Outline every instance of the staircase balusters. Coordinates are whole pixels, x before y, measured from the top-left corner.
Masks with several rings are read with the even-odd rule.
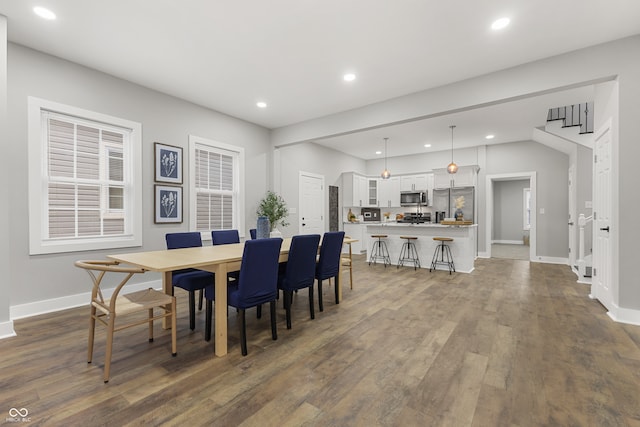
[[[548,110],[547,121],[563,120],[563,127],[580,126],[580,134],[589,133],[593,133],[593,102],[588,102],[586,103],[575,104],[568,106],[552,108]]]

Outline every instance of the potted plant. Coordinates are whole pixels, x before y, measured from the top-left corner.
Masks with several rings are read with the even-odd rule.
[[[288,215],[288,209],[284,200],[281,196],[272,191],[268,191],[264,198],[260,202],[256,212],[257,216],[264,216],[268,218],[270,223],[271,232],[277,231],[277,226],[280,225],[285,227],[289,224],[285,221]]]

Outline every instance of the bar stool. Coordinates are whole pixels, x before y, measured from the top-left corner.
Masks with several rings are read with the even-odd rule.
[[[387,238],[389,236],[382,234],[371,235],[372,238],[377,239],[374,242],[369,259],[369,266],[373,261],[374,265],[379,258],[384,262],[385,269],[387,265],[391,265],[389,253],[387,248],[386,241],[382,240]]]
[[[405,262],[411,262],[414,266],[414,270],[420,267],[420,263],[418,255],[415,244],[413,241],[419,238],[412,236],[400,236],[401,239],[405,239],[406,241],[402,246],[397,266],[397,268],[404,265]]]
[[[447,265],[450,274],[455,271],[455,267],[453,259],[450,248],[447,242],[452,242],[455,240],[453,238],[445,237],[433,237],[434,241],[440,242],[437,246],[433,256],[430,271],[435,270],[438,264]],[[440,255],[440,260],[437,259]]]

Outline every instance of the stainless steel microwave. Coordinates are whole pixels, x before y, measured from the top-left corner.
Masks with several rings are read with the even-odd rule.
[[[401,192],[400,198],[401,206],[424,206],[428,205],[428,197],[426,192]]]

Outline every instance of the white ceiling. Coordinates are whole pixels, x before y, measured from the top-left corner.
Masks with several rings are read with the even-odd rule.
[[[108,0],[0,0],[0,13],[8,17],[9,40],[269,128],[275,128],[355,108],[603,42],[640,33],[640,0],[448,0],[321,0]],[[556,99],[527,100],[415,123],[367,132],[322,142],[337,149],[353,146],[353,155],[374,159],[372,144],[382,149],[382,137],[389,137],[390,156],[414,152],[413,144],[450,142],[449,124],[456,124],[455,136],[456,146],[478,142],[487,132],[496,133],[495,142],[529,139],[532,126],[544,125],[545,108],[566,102]],[[57,14],[56,21],[45,21],[31,13],[34,5],[46,6]],[[492,20],[504,16],[511,17],[511,25],[499,33],[489,29]],[[341,79],[344,72],[356,72],[358,78],[349,84]],[[569,91],[566,98],[579,103],[581,94]],[[254,105],[259,99],[269,103],[265,110]],[[527,112],[534,108],[540,116],[530,117]]]

